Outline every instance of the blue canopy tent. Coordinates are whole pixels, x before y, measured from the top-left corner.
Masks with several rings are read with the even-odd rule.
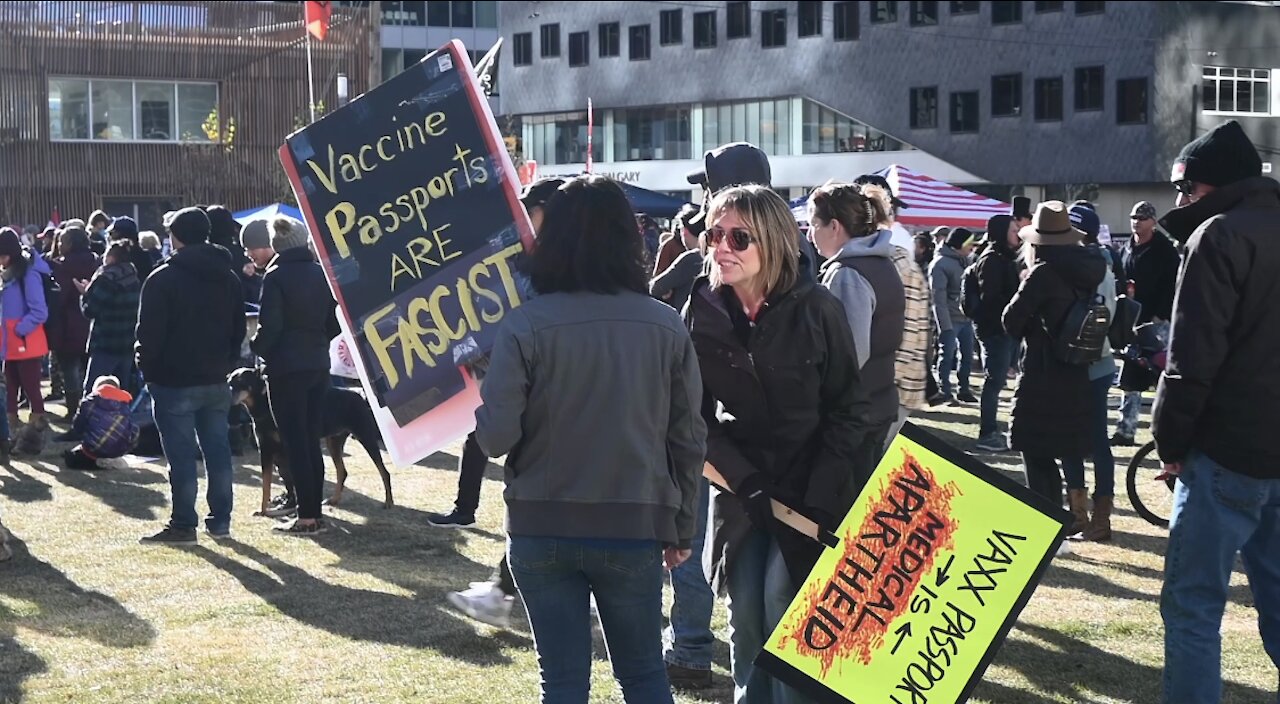
[[[636,213],[642,213],[659,218],[673,218],[687,202],[675,197],[624,183],[619,183]]]
[[[279,203],[244,210],[233,213],[233,217],[242,224],[255,220],[269,219],[279,215],[286,215],[302,222],[303,216],[297,207]]]

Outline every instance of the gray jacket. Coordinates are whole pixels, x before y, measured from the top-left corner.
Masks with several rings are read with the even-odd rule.
[[[955,325],[970,322],[961,310],[961,289],[964,270],[968,262],[960,253],[944,244],[938,247],[929,270],[930,285],[933,298],[933,307],[938,330],[943,332],[952,330]]]
[[[508,533],[552,537],[655,540],[687,549],[694,535],[707,429],[700,413],[702,386],[699,366],[691,339],[680,317],[667,305],[635,292],[608,295],[581,292],[540,295],[507,314],[498,332],[481,395],[483,404],[476,412],[478,442],[489,457],[508,455],[505,472]]]

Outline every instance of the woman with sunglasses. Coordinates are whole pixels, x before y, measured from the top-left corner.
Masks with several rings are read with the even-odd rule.
[[[742,186],[721,191],[708,206],[706,237],[712,261],[709,274],[696,281],[685,313],[705,382],[702,411],[708,425],[707,459],[727,481],[729,493],[715,488],[709,524],[714,580],[728,589],[734,702],[801,703],[800,695],[752,664],[821,552],[821,545],[773,519],[769,499],[776,498],[831,529],[851,507],[859,487],[852,471],[857,449],[867,434],[868,398],[862,387],[851,332],[840,301],[819,285],[801,281],[797,245],[798,228],[784,200],[766,187]]]

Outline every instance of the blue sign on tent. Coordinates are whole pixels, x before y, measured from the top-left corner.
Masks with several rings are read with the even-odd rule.
[[[233,213],[233,217],[242,224],[255,220],[271,219],[279,215],[285,215],[301,221],[303,220],[302,214],[298,208],[285,204],[276,203],[244,210]]]

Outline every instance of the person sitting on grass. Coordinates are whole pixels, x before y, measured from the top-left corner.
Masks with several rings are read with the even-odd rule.
[[[92,393],[83,400],[76,418],[75,430],[82,439],[80,443],[63,454],[67,469],[96,469],[96,460],[119,458],[131,451],[137,443],[141,431],[129,415],[133,396],[121,388],[119,379],[113,376],[102,376],[95,381]]]

